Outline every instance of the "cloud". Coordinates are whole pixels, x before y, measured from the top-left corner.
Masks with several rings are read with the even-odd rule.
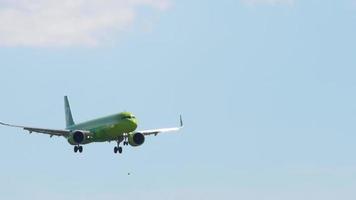
[[[243,3],[250,5],[293,5],[295,1],[296,0],[242,0]]]
[[[162,11],[167,9],[170,5],[169,0],[60,0],[0,0],[0,46],[77,46],[93,46],[98,45],[110,40],[114,35],[126,30],[133,24],[138,17],[139,9],[143,7],[149,8],[152,10]]]

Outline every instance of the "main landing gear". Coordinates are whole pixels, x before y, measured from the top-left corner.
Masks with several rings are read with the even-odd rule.
[[[123,140],[123,145],[125,146],[129,145],[128,139],[127,135],[128,136],[125,132],[123,136],[118,138],[117,142],[117,146],[115,147],[114,148],[114,153],[116,154],[118,152],[121,154],[123,150],[122,146],[121,148],[120,145],[120,144]]]
[[[74,151],[76,154],[79,150],[79,153],[82,153],[83,149],[83,147],[79,145],[75,146],[74,147]]]
[[[120,142],[123,140],[120,140],[120,137],[117,141],[117,145],[118,146],[114,147],[114,153],[118,153],[116,152],[122,153],[122,147],[120,147]]]
[[[119,152],[121,155],[122,151],[122,147],[114,147],[114,153],[115,153]]]

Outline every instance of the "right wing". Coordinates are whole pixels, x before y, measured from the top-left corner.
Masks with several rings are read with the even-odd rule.
[[[169,132],[178,131],[184,127],[183,123],[182,116],[180,116],[180,125],[179,127],[169,128],[163,128],[159,129],[147,130],[137,131],[137,132],[147,136],[148,135],[154,135],[156,136],[157,134],[162,133]]]
[[[0,125],[12,127],[19,128],[21,128],[29,132],[30,133],[34,132],[39,133],[50,135],[51,137],[54,136],[61,136],[68,137],[71,131],[67,130],[49,129],[39,128],[23,126],[9,124],[1,122],[0,121]]]

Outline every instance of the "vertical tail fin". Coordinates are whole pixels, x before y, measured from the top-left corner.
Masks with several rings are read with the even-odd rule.
[[[66,95],[64,98],[65,113],[66,127],[69,127],[75,124],[73,119],[69,103],[68,98]]]

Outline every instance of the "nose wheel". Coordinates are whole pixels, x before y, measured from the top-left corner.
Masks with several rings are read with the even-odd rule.
[[[125,138],[123,144],[125,146],[126,146],[130,143],[127,141],[127,138]]]
[[[78,145],[79,146],[74,146],[74,151],[76,154],[79,150],[79,153],[82,153],[83,149],[83,147]]]

